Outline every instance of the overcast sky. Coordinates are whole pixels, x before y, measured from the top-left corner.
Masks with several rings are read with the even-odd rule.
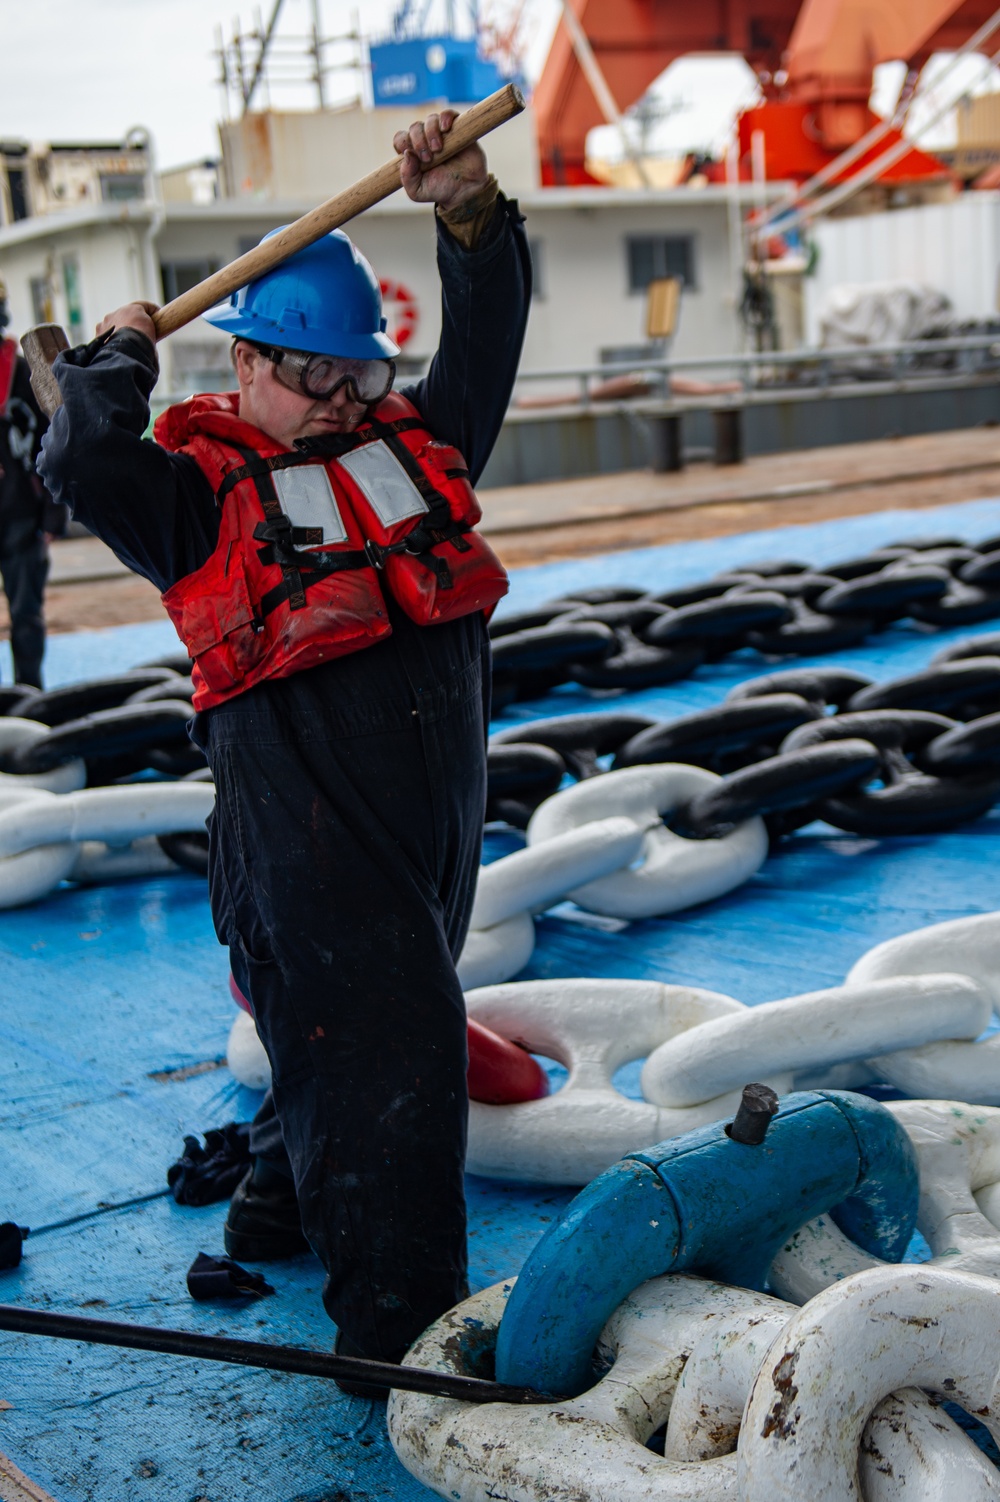
[[[216,125],[223,109],[214,50],[217,26],[230,37],[237,14],[246,29],[255,24],[255,0],[0,0],[0,136],[34,140],[120,140],[134,124],[152,131],[160,165],[166,167],[218,154]],[[664,111],[652,141],[660,150],[720,149],[735,111],[752,100],[755,85],[747,67],[737,58],[691,58],[676,62],[655,89]],[[527,0],[525,32],[532,38],[527,60],[529,77],[538,76],[558,16],[558,0]],[[350,0],[320,0],[327,36],[350,30],[357,12]],[[311,22],[310,0],[285,0],[279,35],[303,35]],[[363,0],[365,34],[385,33],[397,0]],[[271,89],[274,105],[310,108],[316,96],[305,84],[297,89]],[[891,64],[881,72],[876,99],[889,103],[898,87],[898,70]],[[342,73],[330,79],[331,98],[357,93],[357,74]],[[502,16],[516,0],[484,0],[482,9]],[[615,154],[616,142],[605,134],[592,144],[604,154]],[[984,65],[973,61],[963,73],[971,84],[981,76]],[[432,19],[443,20],[445,0],[434,0]],[[328,51],[328,62],[349,56],[344,47]],[[927,145],[947,138],[947,127],[924,139]],[[268,12],[272,0],[259,0],[260,8]]]
[[[56,139],[120,139],[132,125],[144,125],[152,131],[162,167],[218,153],[216,126],[223,105],[214,50],[217,26],[231,37],[236,16],[247,30],[253,26],[257,8],[269,13],[272,0],[0,0],[0,135],[41,141]],[[351,0],[320,0],[322,20],[327,36],[350,31],[357,11]],[[532,63],[542,41],[542,62],[555,17],[555,0],[529,0],[534,15]],[[310,0],[285,0],[278,35],[304,35],[311,23]],[[369,35],[387,31],[394,0],[363,0],[364,31]],[[272,90],[273,103],[308,109],[316,102],[313,90],[304,85],[296,90]],[[356,94],[357,77],[344,73],[330,78],[331,97]],[[349,57],[349,48],[328,49],[328,62]],[[493,0],[500,11],[509,0]],[[443,4],[438,0],[437,12],[443,19]]]

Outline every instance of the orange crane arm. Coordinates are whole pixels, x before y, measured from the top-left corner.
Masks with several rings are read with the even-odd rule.
[[[622,111],[637,101],[672,60],[691,53],[728,52],[743,55],[756,70],[773,73],[780,65],[801,0],[700,0],[699,4],[681,4],[676,0],[571,0],[615,99]],[[591,128],[604,123],[603,115],[580,68],[564,25],[559,24],[533,97],[545,183],[590,181],[584,169],[585,137]]]
[[[696,4],[672,0],[571,0],[619,108],[626,111],[676,57],[697,53],[741,54],[759,75],[769,101],[784,100],[792,109],[787,128],[792,153],[786,171],[797,176],[796,159],[802,157],[801,176],[864,134],[872,118],[867,107],[875,65],[898,58],[919,69],[934,51],[958,49],[993,13],[1000,0],[701,0]],[[604,119],[577,61],[565,28],[560,22],[534,96],[543,178],[546,184],[589,181],[584,164],[586,135]],[[780,69],[788,75],[779,88],[773,80]]]
[[[828,149],[837,150],[858,139],[867,127],[873,69],[880,63],[900,59],[920,67],[932,51],[961,45],[996,10],[996,0],[804,0],[790,38],[785,64],[787,79],[783,97],[815,106],[817,134]]]

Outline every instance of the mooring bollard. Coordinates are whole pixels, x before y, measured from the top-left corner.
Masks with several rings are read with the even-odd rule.
[[[741,464],[745,459],[744,410],[742,406],[728,406],[715,409],[713,413],[714,423],[714,463],[718,466]]]
[[[680,413],[671,413],[650,418],[648,423],[650,440],[650,457],[651,467],[654,473],[678,472],[685,469],[682,444],[682,417]]]

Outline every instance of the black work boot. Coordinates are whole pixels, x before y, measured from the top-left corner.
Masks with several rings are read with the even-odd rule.
[[[390,1388],[375,1382],[366,1381],[362,1379],[333,1378],[335,1385],[346,1394],[361,1397],[377,1402],[387,1402]],[[335,1340],[334,1353],[347,1357],[364,1358],[369,1355],[348,1338],[343,1331],[338,1330]],[[401,1363],[404,1353],[386,1358],[397,1365]]]
[[[335,1385],[342,1391],[352,1396],[358,1396],[378,1402],[386,1402],[391,1389],[376,1382],[370,1382],[360,1378],[333,1378]],[[342,1330],[338,1329],[335,1339],[334,1353],[342,1356],[384,1360],[398,1366],[404,1362],[409,1346],[400,1349],[396,1352],[381,1358],[373,1358],[346,1335]],[[469,1287],[466,1279],[456,1302],[460,1303],[469,1297]]]
[[[258,1157],[240,1183],[232,1197],[224,1229],[224,1243],[227,1254],[237,1261],[263,1262],[283,1260],[297,1256],[310,1249],[302,1230],[294,1183]]]

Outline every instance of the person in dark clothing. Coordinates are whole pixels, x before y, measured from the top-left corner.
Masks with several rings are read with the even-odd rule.
[[[386,584],[392,557],[408,568],[411,537],[383,550],[381,635],[365,648],[295,672],[293,664],[200,710],[192,728],[213,769],[218,797],[210,826],[210,889],[213,917],[272,1063],[272,1089],[252,1127],[253,1168],[233,1199],[225,1235],[231,1255],[278,1257],[312,1246],[328,1270],[323,1297],[344,1351],[397,1362],[426,1325],[465,1295],[466,1255],[463,1173],[467,1110],[465,1007],[455,967],[467,931],[480,858],[489,698],[489,648],[482,609],[419,626]],[[234,490],[242,507],[265,507],[252,535],[265,543],[246,569],[282,566],[281,617],[290,632],[331,583],[299,548],[318,534],[294,524],[275,502],[280,474],[338,477],[373,430],[413,469],[398,436],[420,425],[434,437],[427,449],[410,433],[422,465],[458,448],[475,482],[499,432],[514,381],[530,300],[530,261],[520,213],[500,192],[477,145],[439,169],[426,165],[456,117],[448,110],[396,137],[403,187],[418,201],[435,202],[443,319],[440,346],[424,379],[400,392],[417,416],[388,424],[359,398],[376,356],[310,406],[285,351],[237,337],[233,354],[240,382],[239,417],[207,411],[207,450],[181,442],[177,453],[141,439],[157,367],[148,307],[133,304],[105,321],[97,341],[61,356],[55,367],[63,398],[45,442],[41,469],[52,490],[127,563],[166,592],[178,585],[188,612],[206,606],[190,577],[206,567],[229,582],[231,545],[220,547],[236,513],[216,501],[205,458],[237,443],[249,412],[261,431]],[[252,625],[226,635],[252,656],[260,639],[285,653],[288,639],[257,604]],[[456,524],[426,562],[459,570],[474,536]],[[344,460],[306,468],[302,458],[338,452]],[[462,487],[465,468],[449,459],[448,483]],[[166,421],[188,424],[186,404]],[[314,359],[296,357],[307,381]],[[414,472],[424,496],[428,475]]]
[[[9,321],[5,287],[0,280],[0,574],[9,605],[10,633],[15,682],[41,688],[45,637],[43,594],[49,566],[48,542],[64,532],[69,518],[65,507],[55,504],[34,470],[47,422],[31,390],[27,363],[19,353],[15,341],[3,336]]]

